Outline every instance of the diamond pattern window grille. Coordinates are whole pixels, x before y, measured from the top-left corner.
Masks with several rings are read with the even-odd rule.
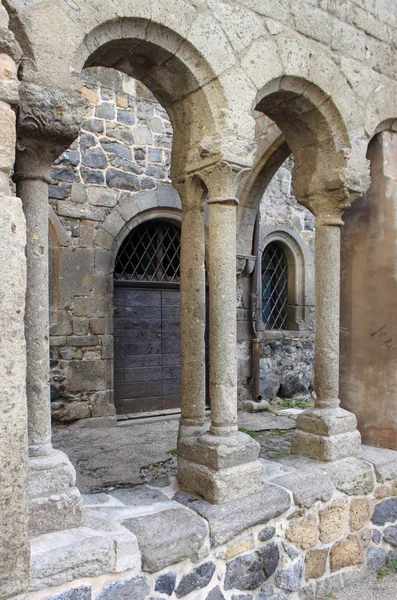
[[[119,251],[116,261],[114,272],[114,279],[121,280],[153,282],[180,282],[180,227],[172,223],[158,220],[153,220],[142,224],[134,228],[124,241]]]
[[[275,242],[269,244],[265,249],[262,256],[262,319],[267,329],[285,329],[287,318],[288,284],[288,267],[285,254],[281,246]]]

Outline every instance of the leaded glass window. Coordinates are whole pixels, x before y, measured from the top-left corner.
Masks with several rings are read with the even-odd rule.
[[[114,272],[114,279],[121,280],[155,282],[180,282],[180,227],[173,223],[160,220],[152,220],[143,223],[134,228],[124,241],[119,251],[116,261]]]
[[[281,245],[276,242],[271,242],[266,247],[262,255],[262,319],[267,329],[277,330],[286,328],[287,315],[288,289],[288,266],[286,257]]]

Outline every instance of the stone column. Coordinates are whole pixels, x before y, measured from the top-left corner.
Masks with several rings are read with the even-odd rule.
[[[259,446],[251,437],[238,431],[237,426],[236,328],[236,209],[238,202],[235,195],[240,172],[224,161],[199,174],[208,188],[209,228],[209,243],[208,262],[210,301],[210,387],[211,421],[210,430],[195,439],[180,445],[178,459],[178,478],[184,490],[201,496],[206,500],[215,504],[233,501],[261,490],[263,469],[258,459]]]
[[[316,400],[314,409],[305,411],[297,418],[297,429],[292,439],[291,453],[325,461],[332,461],[351,456],[358,456],[360,452],[360,435],[356,428],[356,417],[351,413],[339,407],[339,358],[340,294],[340,229],[343,224],[342,217],[343,208],[327,206],[327,197],[324,201],[313,205],[313,211],[316,215],[315,242],[315,299],[316,321],[315,354],[315,386]]]
[[[75,485],[75,471],[68,458],[64,453],[54,450],[51,443],[51,425],[49,375],[48,241],[48,188],[50,169],[55,159],[78,136],[80,119],[84,116],[85,103],[80,96],[70,95],[31,84],[20,85],[21,106],[19,115],[16,166],[14,178],[17,184],[17,190],[23,202],[27,228],[27,287],[25,325],[27,353],[27,381],[29,461],[30,533],[35,535],[78,526],[81,520],[81,496]]]
[[[25,255],[26,235],[25,222],[20,199],[12,195],[10,187],[10,174],[14,164],[16,136],[15,131],[15,113],[12,107],[18,104],[17,64],[10,55],[0,52],[0,291],[0,412],[1,416],[0,439],[0,467],[1,477],[0,500],[0,599],[7,598],[24,592],[28,586],[30,549],[28,530],[27,461],[26,351],[24,333],[24,323],[26,280],[26,262]],[[4,18],[3,9],[0,3],[0,17]]]
[[[181,233],[181,281],[180,285],[181,297],[181,411],[179,434],[179,440],[187,436],[196,435],[204,429],[206,421],[205,412],[206,389],[205,358],[205,315],[206,311],[205,286],[205,249],[204,226],[204,192],[201,182],[195,175],[178,182],[176,186],[181,197],[183,210]]]

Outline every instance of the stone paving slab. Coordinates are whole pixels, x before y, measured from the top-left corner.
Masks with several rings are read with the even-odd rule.
[[[397,575],[389,575],[380,581],[378,581],[375,573],[363,581],[347,588],[335,593],[331,600],[396,600],[397,596]]]

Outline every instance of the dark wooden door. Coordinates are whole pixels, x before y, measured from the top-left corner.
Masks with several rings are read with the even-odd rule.
[[[156,411],[180,406],[180,293],[178,283],[163,287],[122,283],[114,281],[114,397],[117,414],[123,414]]]

